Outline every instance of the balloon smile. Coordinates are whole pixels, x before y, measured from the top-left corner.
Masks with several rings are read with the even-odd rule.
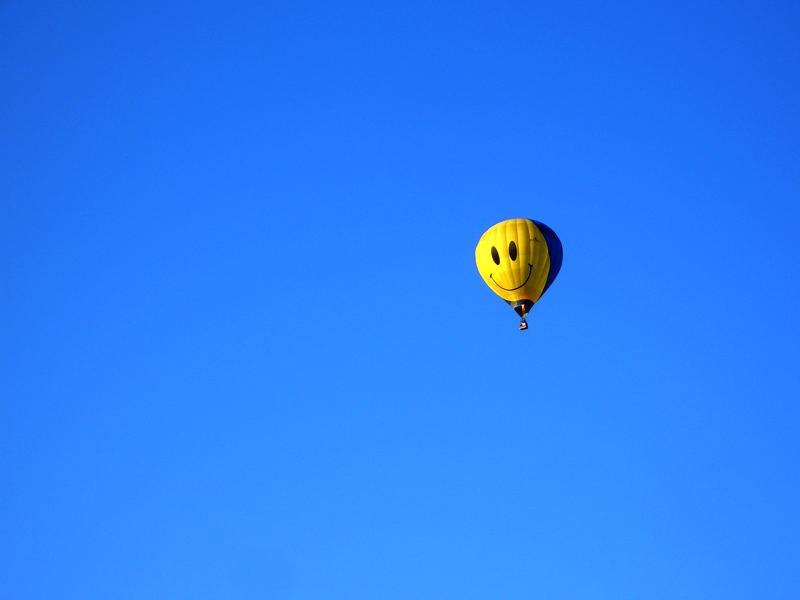
[[[521,288],[526,285],[532,273],[533,268],[532,264],[529,264],[529,271],[528,275],[525,280],[522,284],[514,288],[506,288],[502,286],[494,280],[492,275],[490,272],[490,278],[496,286],[506,291],[514,291]]]

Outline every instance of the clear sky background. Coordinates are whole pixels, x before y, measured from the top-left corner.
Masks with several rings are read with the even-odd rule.
[[[117,2],[50,3],[7,1],[0,4],[0,325],[3,335],[0,416],[0,596],[5,600],[140,599],[739,599],[800,597],[800,371],[798,367],[800,224],[800,5],[796,2],[543,3]],[[516,314],[484,285],[474,265],[474,246],[487,227],[509,217],[531,217],[552,226],[564,243],[563,269],[520,333]]]

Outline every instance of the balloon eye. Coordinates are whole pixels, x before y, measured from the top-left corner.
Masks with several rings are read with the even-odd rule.
[[[497,265],[501,264],[500,263],[500,259],[499,254],[497,250],[494,246],[492,246],[491,251],[492,258]]]
[[[509,255],[512,261],[515,261],[517,257],[517,247],[514,241],[509,242]]]

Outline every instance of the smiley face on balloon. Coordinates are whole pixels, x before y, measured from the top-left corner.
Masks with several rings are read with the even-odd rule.
[[[552,283],[560,269],[562,260],[562,248],[560,240],[552,229],[542,223],[528,219],[511,219],[499,223],[490,228],[481,236],[475,251],[476,264],[483,280],[496,294],[510,304],[521,318],[520,329],[527,329],[526,317],[533,306]]]

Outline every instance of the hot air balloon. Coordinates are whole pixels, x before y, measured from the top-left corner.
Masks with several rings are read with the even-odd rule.
[[[550,286],[560,270],[562,262],[562,245],[554,231],[544,224],[534,220],[518,218],[500,222],[490,228],[481,236],[475,251],[476,262],[479,273],[487,285],[513,308],[521,318],[519,329],[524,330],[528,328],[526,317],[534,305]]]

